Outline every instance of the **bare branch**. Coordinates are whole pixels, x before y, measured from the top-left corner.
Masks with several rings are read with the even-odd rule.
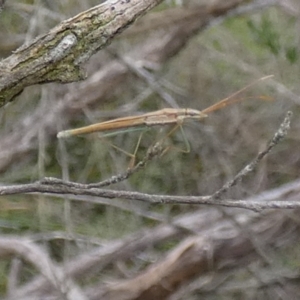
[[[241,171],[235,178],[224,185],[219,191],[212,195],[208,196],[180,196],[162,195],[146,194],[138,192],[106,190],[98,188],[96,184],[88,185],[66,181],[54,178],[49,178],[43,179],[34,183],[28,184],[9,186],[4,186],[0,188],[0,195],[7,195],[25,193],[35,193],[66,194],[81,195],[96,196],[113,199],[114,198],[121,198],[131,200],[136,200],[151,203],[193,204],[220,205],[230,207],[237,207],[249,209],[257,211],[259,210],[273,208],[295,208],[300,207],[300,201],[294,201],[289,202],[273,201],[269,202],[259,201],[235,200],[226,199],[221,201],[216,199],[237,183],[241,181],[244,177],[254,170],[257,165],[286,135],[290,126],[290,121],[292,113],[288,112],[283,122],[271,141],[267,146],[266,149],[259,153],[256,158]],[[121,180],[123,175],[118,175]]]

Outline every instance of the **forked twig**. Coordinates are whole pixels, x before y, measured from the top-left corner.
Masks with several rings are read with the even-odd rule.
[[[220,196],[237,183],[248,174],[253,171],[259,162],[285,137],[290,127],[292,113],[288,112],[283,122],[275,134],[273,138],[264,151],[260,152],[254,160],[249,164],[232,180],[227,183],[218,191],[212,195],[204,196],[179,196],[167,195],[147,194],[138,192],[104,189],[95,187],[91,188],[89,185],[69,182],[54,178],[49,178],[32,183],[9,186],[4,186],[0,187],[0,195],[6,195],[26,193],[39,193],[60,194],[87,195],[97,197],[102,197],[110,199],[117,198],[121,198],[129,200],[135,200],[155,204],[155,203],[188,204],[222,205],[222,206],[243,208],[258,211],[264,209],[286,208],[291,209],[296,208],[300,208],[300,201],[297,200],[293,201],[261,201],[253,200],[255,201],[239,200],[225,199],[221,201],[217,200]]]

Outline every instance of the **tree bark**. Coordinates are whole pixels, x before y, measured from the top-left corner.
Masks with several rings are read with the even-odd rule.
[[[108,1],[79,14],[72,18],[63,22],[45,35],[39,37],[28,45],[25,45],[20,48],[12,55],[0,63],[0,107],[10,101],[26,87],[37,83],[56,82],[66,83],[81,80],[85,78],[85,74],[80,66],[85,62],[96,52],[105,46],[119,33],[132,23],[139,17],[158,4],[163,0],[132,0],[128,1],[120,0],[118,1]]]

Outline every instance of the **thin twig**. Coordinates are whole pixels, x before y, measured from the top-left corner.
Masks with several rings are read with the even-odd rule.
[[[88,184],[88,188],[98,188],[118,183],[127,179],[132,175],[140,170],[145,167],[147,163],[151,161],[154,158],[160,155],[163,151],[162,145],[158,141],[154,146],[150,147],[146,154],[144,158],[140,161],[132,168],[130,168],[126,171],[125,172],[118,175],[110,178],[101,182],[97,183]]]
[[[118,183],[127,179],[132,175],[142,169],[149,162],[157,156],[161,154],[163,150],[161,143],[156,143],[154,146],[150,147],[146,154],[144,158],[136,164],[133,168],[129,168],[125,172],[111,177],[105,180],[98,183],[84,184],[73,182],[51,177],[45,177],[39,182],[46,185],[59,185],[66,186],[71,188],[80,189],[86,189],[99,188],[107,186]]]

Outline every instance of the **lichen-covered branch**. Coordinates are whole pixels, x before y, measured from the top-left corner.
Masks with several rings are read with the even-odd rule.
[[[71,82],[80,80],[85,77],[84,73],[81,68],[82,63],[86,62],[91,55],[106,45],[119,33],[132,23],[140,16],[163,0],[120,0],[118,1],[108,1],[79,14],[72,18],[63,22],[54,28],[48,33],[39,37],[28,45],[25,45],[20,48],[12,55],[0,63],[0,107],[10,101],[17,95],[27,86],[38,83],[49,82]]]

